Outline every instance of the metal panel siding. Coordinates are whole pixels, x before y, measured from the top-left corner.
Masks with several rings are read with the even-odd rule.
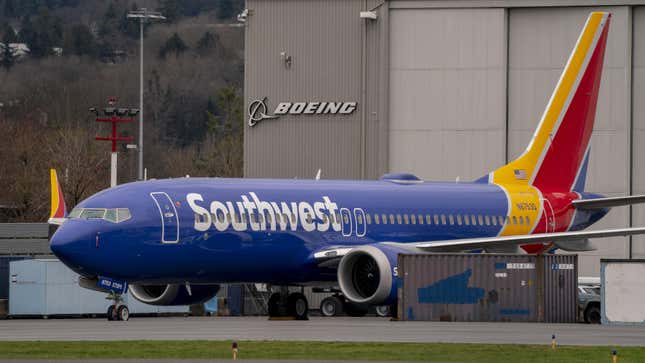
[[[72,315],[105,314],[111,302],[105,299],[107,294],[82,288],[78,284],[78,275],[57,260],[35,260],[15,261],[10,263],[10,275],[16,275],[16,281],[9,284],[9,315],[18,316],[37,315],[41,316],[58,315]],[[132,314],[155,313],[185,313],[189,311],[188,306],[154,306],[138,302],[129,293],[124,297],[124,301],[128,306]]]
[[[268,111],[272,112],[278,102],[317,101],[359,101],[358,110],[351,115],[283,116],[276,120],[266,120],[253,127],[245,126],[244,170],[247,177],[295,177],[312,178],[318,168],[322,168],[324,178],[360,178],[360,139],[361,91],[361,28],[364,21],[358,17],[362,2],[329,0],[311,1],[298,1],[284,0],[268,1],[248,0],[247,5],[252,14],[246,22],[245,45],[245,108],[253,100],[268,97]],[[287,70],[280,57],[281,51],[291,55],[293,60],[292,66]]]
[[[591,151],[587,177],[586,190],[612,196],[628,194],[629,185],[629,123],[628,100],[629,96],[627,74],[629,62],[627,49],[628,15],[627,7],[563,7],[557,8],[509,9],[509,132],[509,159],[513,159],[524,151],[537,125],[589,13],[593,11],[610,11],[612,16],[599,95],[596,120],[591,142]],[[600,239],[596,244],[598,250],[580,254],[581,276],[599,276],[599,256],[627,257],[627,237]],[[608,228],[628,225],[628,208],[615,208],[594,227]]]
[[[32,237],[47,238],[48,236],[48,224],[44,223],[2,223],[0,226],[0,238],[34,238]]]
[[[578,305],[577,280],[578,255],[544,255],[544,322],[551,323],[577,323]]]
[[[633,111],[632,115],[633,129],[633,149],[632,153],[633,159],[633,186],[632,195],[645,194],[645,101],[645,58],[645,6],[633,8],[633,66],[632,75],[633,79],[632,86],[633,92],[631,96]],[[645,236],[633,236],[633,249],[634,257],[639,258],[645,258]],[[641,226],[645,220],[645,204],[634,205],[632,219],[634,226]]]
[[[20,260],[29,259],[32,257],[24,256],[13,256],[9,257],[5,256],[0,256],[0,300],[4,299],[8,299],[9,291],[8,289],[9,287],[10,276],[9,271],[10,262]]]
[[[506,60],[505,15],[504,9],[391,9],[390,14],[390,65],[389,102],[390,106],[389,147],[389,170],[393,172],[402,171],[415,173],[424,179],[439,180],[472,179],[484,175],[504,162]]]
[[[403,320],[481,321],[541,321],[560,322],[562,318],[566,323],[575,321],[575,310],[569,306],[552,313],[544,314],[543,308],[552,304],[543,304],[547,297],[553,302],[558,291],[545,291],[554,288],[553,283],[545,284],[543,291],[547,294],[541,298],[540,284],[544,277],[540,272],[545,266],[538,263],[538,257],[534,255],[445,254],[416,254],[414,255],[399,255],[398,266],[403,280],[400,305]],[[570,296],[575,293],[576,285],[569,283],[563,286],[564,293]],[[550,262],[571,261],[571,256],[554,256]],[[567,302],[576,302],[568,297]],[[550,278],[553,273],[547,272]]]

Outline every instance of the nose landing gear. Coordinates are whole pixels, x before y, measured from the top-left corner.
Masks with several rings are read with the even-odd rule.
[[[107,321],[128,321],[129,319],[130,313],[127,305],[123,304],[123,300],[121,294],[110,292],[106,299],[115,301],[114,303],[108,307],[107,312]]]

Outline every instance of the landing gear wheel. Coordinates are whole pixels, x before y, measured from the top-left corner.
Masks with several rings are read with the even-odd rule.
[[[289,315],[294,316],[298,320],[308,320],[308,303],[306,297],[301,293],[291,293],[288,298],[288,309]]]
[[[108,321],[112,321],[115,320],[114,307],[115,306],[111,305],[108,307],[107,314],[107,319]]]
[[[339,297],[335,296],[331,296],[322,300],[320,307],[320,311],[322,316],[329,317],[340,315],[343,313],[343,302]]]
[[[358,304],[351,302],[347,301],[344,306],[344,309],[347,315],[353,317],[361,317],[365,316],[368,312],[368,306],[363,304]]]
[[[391,307],[388,305],[383,305],[381,306],[376,306],[375,310],[376,314],[380,317],[387,317],[391,316]]]
[[[281,298],[280,293],[273,293],[270,297],[268,303],[268,313],[270,317],[277,317],[281,315],[281,310],[280,303]]]
[[[127,306],[123,305],[122,305],[118,308],[117,312],[118,320],[124,321],[128,321],[129,319],[129,310]]]

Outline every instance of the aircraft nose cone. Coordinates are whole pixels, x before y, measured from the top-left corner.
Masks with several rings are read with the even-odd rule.
[[[68,221],[61,225],[50,239],[50,248],[54,254],[65,264],[72,269],[76,271],[83,270],[83,265],[88,254],[89,240],[81,230],[68,225],[68,223],[73,223],[73,221]]]

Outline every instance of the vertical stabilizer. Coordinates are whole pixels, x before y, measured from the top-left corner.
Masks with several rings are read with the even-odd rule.
[[[584,181],[589,142],[593,128],[606,44],[611,14],[604,12],[593,12],[589,16],[543,114],[540,122],[526,150],[515,160],[490,174],[489,181],[499,184],[530,184],[544,191],[568,191],[579,188]]]

